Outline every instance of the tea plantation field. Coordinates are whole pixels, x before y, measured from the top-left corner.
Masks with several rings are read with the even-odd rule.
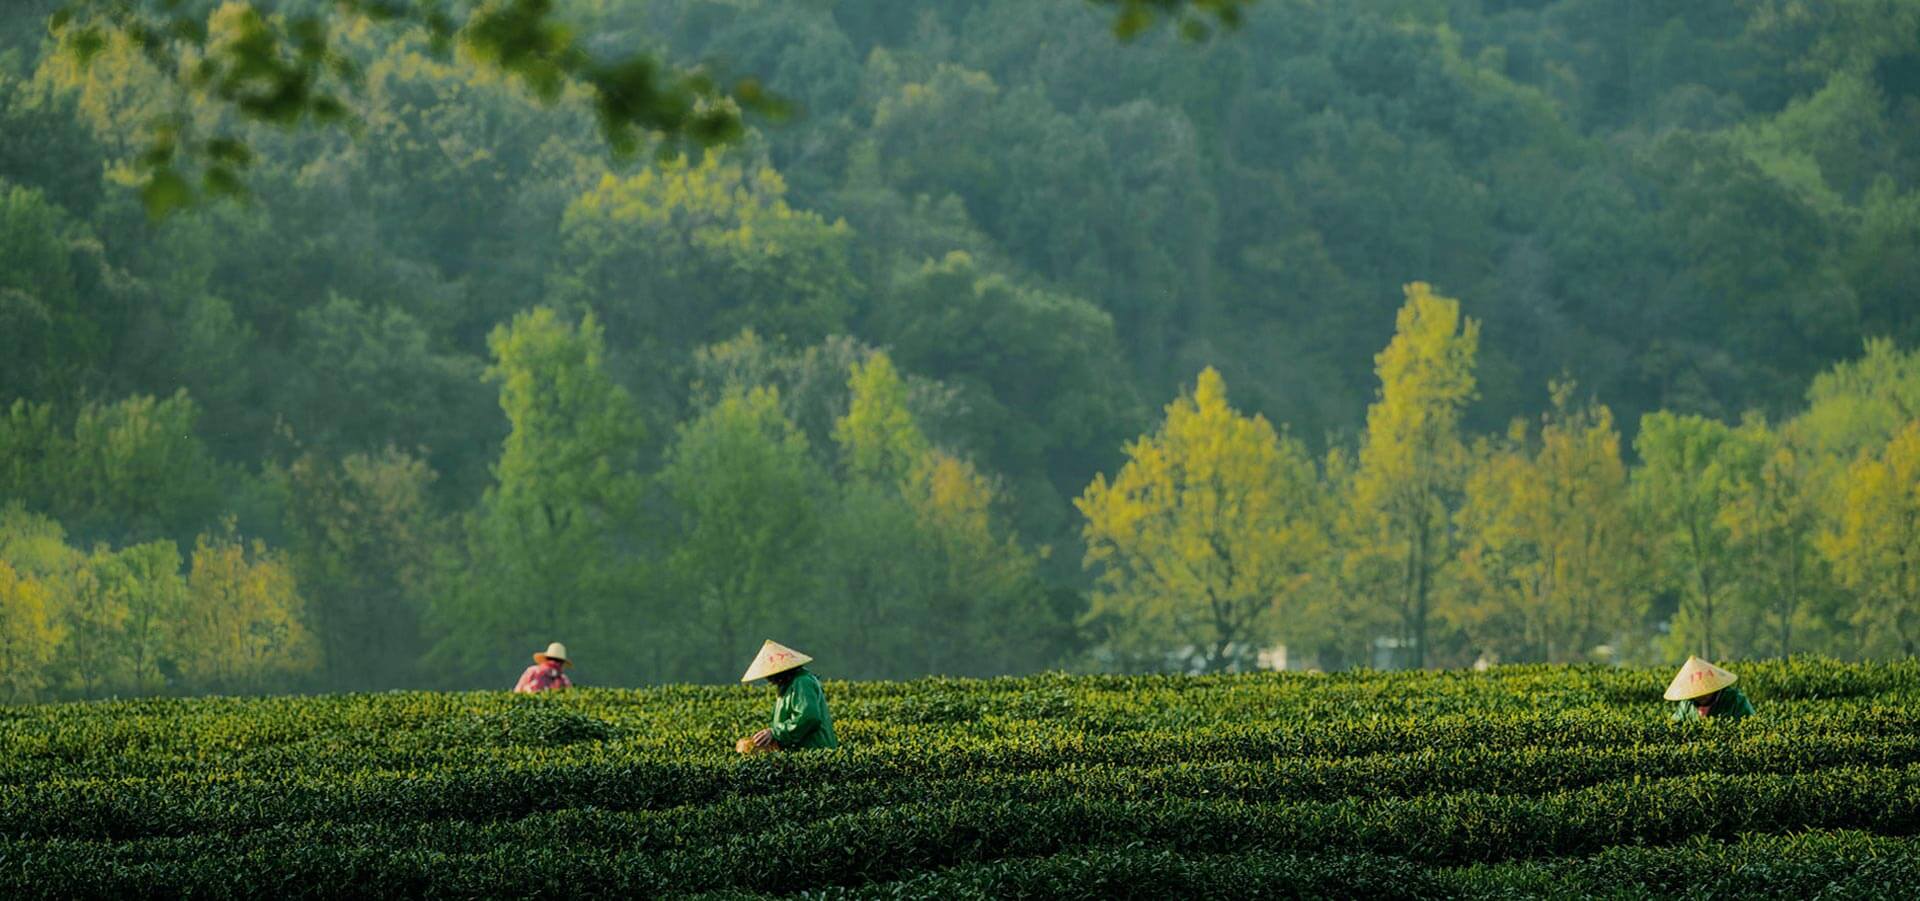
[[[731,745],[766,718],[769,688],[580,689],[561,697],[408,693],[301,698],[158,700],[0,708],[0,898],[172,896],[709,897],[1408,897],[1669,896],[1920,897],[1920,666],[1794,662],[1733,665],[1760,713],[1749,721],[1670,724],[1660,695],[1670,671],[1508,666],[1486,673],[1265,674],[1222,677],[1077,677],[826,684],[842,750],[739,758]]]

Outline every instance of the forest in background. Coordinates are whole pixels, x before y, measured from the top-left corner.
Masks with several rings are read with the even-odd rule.
[[[349,16],[328,20],[366,81],[349,130],[250,126],[247,195],[150,219],[134,184],[157,114],[181,104],[210,124],[232,112],[178,93],[123,36],[111,36],[86,65],[53,47],[42,0],[0,9],[0,645],[0,699],[166,692],[505,686],[530,651],[563,639],[595,684],[728,680],[762,637],[779,637],[852,678],[1084,669],[1241,668],[1274,644],[1321,667],[1777,655],[1896,656],[1920,651],[1920,55],[1920,2],[1710,0],[1669,10],[1593,1],[1257,2],[1239,29],[1196,44],[1163,32],[1117,42],[1102,8],[1005,0],[574,0],[559,5],[590,45],[755,72],[800,111],[708,156],[616,162],[575,91],[550,104],[470,58],[431,54],[425,37]],[[245,4],[210,4],[213,41],[244,32]],[[330,9],[326,0],[260,4],[290,13]]]

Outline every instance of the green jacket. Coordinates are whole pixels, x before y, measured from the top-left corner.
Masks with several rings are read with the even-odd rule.
[[[819,680],[814,675],[802,668],[799,673],[779,694],[774,704],[771,736],[785,751],[809,748],[834,748],[838,746],[829,712]]]
[[[1736,719],[1745,717],[1754,713],[1754,707],[1737,687],[1729,687],[1722,690],[1704,717]],[[1677,707],[1671,718],[1675,722],[1703,718],[1692,700],[1677,701]]]

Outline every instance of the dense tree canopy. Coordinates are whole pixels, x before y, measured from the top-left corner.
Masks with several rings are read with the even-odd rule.
[[[1910,653],[1915,638],[1910,498],[1894,490],[1912,469],[1920,364],[1920,1],[1707,0],[1657,9],[1591,0],[1101,0],[1036,4],[1025,0],[24,0],[0,5],[0,536],[0,641],[20,655],[87,646],[84,673],[14,678],[5,697],[290,687],[507,684],[525,655],[556,638],[574,644],[585,682],[722,678],[761,638],[785,636],[846,675],[986,674],[1054,666],[1247,666],[1278,644],[1321,666],[1645,658],[1663,654]],[[1194,512],[1141,487],[1156,472],[1189,494],[1265,505]],[[218,639],[254,657],[209,670],[190,650]],[[1209,586],[1231,605],[1207,627],[1189,614]],[[1266,494],[1190,478],[1204,460]]]

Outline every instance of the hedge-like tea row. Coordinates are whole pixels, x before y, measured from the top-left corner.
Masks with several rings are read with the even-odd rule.
[[[580,691],[538,699],[491,693],[135,701],[0,709],[0,897],[148,895],[322,897],[377,884],[382,894],[488,898],[543,887],[604,896],[850,894],[866,897],[1164,897],[1170,895],[1520,897],[1570,893],[1741,894],[1787,886],[1797,894],[1914,896],[1920,818],[1920,666],[1795,661],[1737,667],[1761,713],[1743,722],[1668,723],[1663,672],[1522,666],[1477,673],[1086,677],[827,684],[842,750],[740,759],[730,741],[762,724],[770,696],[739,686]]]
[[[1351,718],[1480,717],[1572,710],[1643,717],[1663,706],[1658,698],[1668,672],[1609,668],[1526,666],[1476,673],[1265,674],[1227,677],[1105,676],[978,680],[930,679],[904,683],[828,683],[837,718],[904,734],[959,730],[987,734],[1039,724],[1088,734],[1334,721]],[[399,744],[415,750],[527,747],[637,734],[689,741],[673,750],[725,752],[705,740],[708,734],[728,735],[765,717],[764,689],[682,686],[643,690],[590,689],[528,709],[527,700],[499,692],[442,694],[417,692],[308,698],[150,700],[0,709],[0,740],[6,747],[72,762],[134,750],[211,759],[310,742]],[[1766,710],[1789,714],[1870,704],[1901,707],[1920,699],[1920,663],[1878,665],[1797,661],[1741,665],[1742,685]]]
[[[1011,721],[992,731],[973,732],[924,726],[903,728],[867,719],[836,723],[850,749],[892,767],[912,766],[911,775],[969,772],[978,768],[1027,769],[1053,767],[1063,760],[1094,763],[1170,763],[1194,759],[1269,759],[1275,757],[1354,757],[1421,749],[1626,747],[1697,742],[1708,736],[1768,734],[1806,739],[1920,735],[1920,705],[1838,704],[1773,705],[1764,718],[1746,722],[1668,724],[1664,707],[1611,708],[1417,716],[1347,716],[1323,720],[1278,707],[1267,722],[1222,724],[1183,730],[1157,728],[1095,734],[1057,723]],[[36,783],[50,779],[139,778],[243,772],[341,773],[371,770],[395,771],[605,762],[734,765],[730,735],[759,727],[754,720],[729,728],[686,727],[624,735],[614,721],[575,711],[561,711],[594,722],[598,740],[500,745],[478,740],[450,741],[442,733],[473,730],[464,720],[538,722],[555,712],[548,703],[528,698],[516,706],[444,720],[423,720],[419,731],[382,738],[348,732],[281,743],[229,736],[224,729],[201,731],[206,746],[169,745],[163,748],[102,729],[52,739],[15,721],[0,731],[0,786]],[[262,710],[262,721],[291,720],[298,710]],[[168,737],[173,743],[195,734],[190,722]],[[907,753],[937,741],[941,756]],[[756,762],[762,771],[785,763],[776,759]]]
[[[1622,897],[1636,896],[1897,898],[1903,889],[1920,883],[1920,842],[1847,832],[1790,836],[1751,835],[1734,841],[1696,840],[1675,847],[1618,847],[1587,858],[1456,868],[1428,868],[1378,854],[1301,855],[1266,852],[1193,855],[1134,847],[1093,849],[1058,855],[963,866],[859,888],[815,890],[801,897],[824,899],[864,899],[986,897],[1009,899],[1080,899],[1196,897],[1320,898],[1324,897],[1413,898]]]
[[[358,773],[332,778],[286,773],[240,773],[145,780],[52,781],[0,790],[0,821],[9,835],[109,839],[204,833],[230,834],[308,820],[336,822],[514,818],[563,809],[648,810],[711,804],[735,798],[765,796],[778,803],[795,794],[817,800],[825,787],[860,786],[859,798],[876,805],[928,799],[1007,800],[1035,797],[1127,799],[1175,797],[1254,802],[1412,796],[1469,791],[1503,795],[1532,795],[1636,778],[1641,775],[1794,773],[1840,767],[1920,765],[1920,737],[1837,738],[1818,744],[1801,738],[1763,735],[1720,744],[1515,750],[1436,750],[1347,758],[1286,758],[1121,765],[1060,758],[1053,769],[957,767],[949,761],[917,768],[910,760],[835,756],[786,769],[632,761],[571,765]]]
[[[1908,834],[1920,820],[1920,768],[1897,770],[1838,770],[1812,775],[1735,777],[1711,776],[1611,785],[1539,798],[1515,798],[1477,793],[1409,799],[1276,804],[1184,800],[1116,801],[1048,800],[905,803],[832,815],[814,804],[772,805],[760,800],[639,817],[584,814],[573,821],[411,828],[404,824],[279,827],[235,838],[207,836],[110,844],[57,840],[0,844],[0,857],[19,885],[61,884],[107,895],[141,886],[162,893],[198,893],[244,872],[251,886],[279,872],[299,879],[275,884],[275,894],[324,894],[347,879],[377,878],[390,885],[465,887],[477,895],[499,893],[517,876],[544,884],[589,886],[596,892],[650,895],[689,890],[790,891],[902,880],[930,870],[1115,847],[1151,848],[1188,855],[1266,853],[1314,857],[1386,856],[1405,863],[1436,866],[1595,854],[1608,847],[1736,838],[1748,832],[1863,827],[1885,834]]]

